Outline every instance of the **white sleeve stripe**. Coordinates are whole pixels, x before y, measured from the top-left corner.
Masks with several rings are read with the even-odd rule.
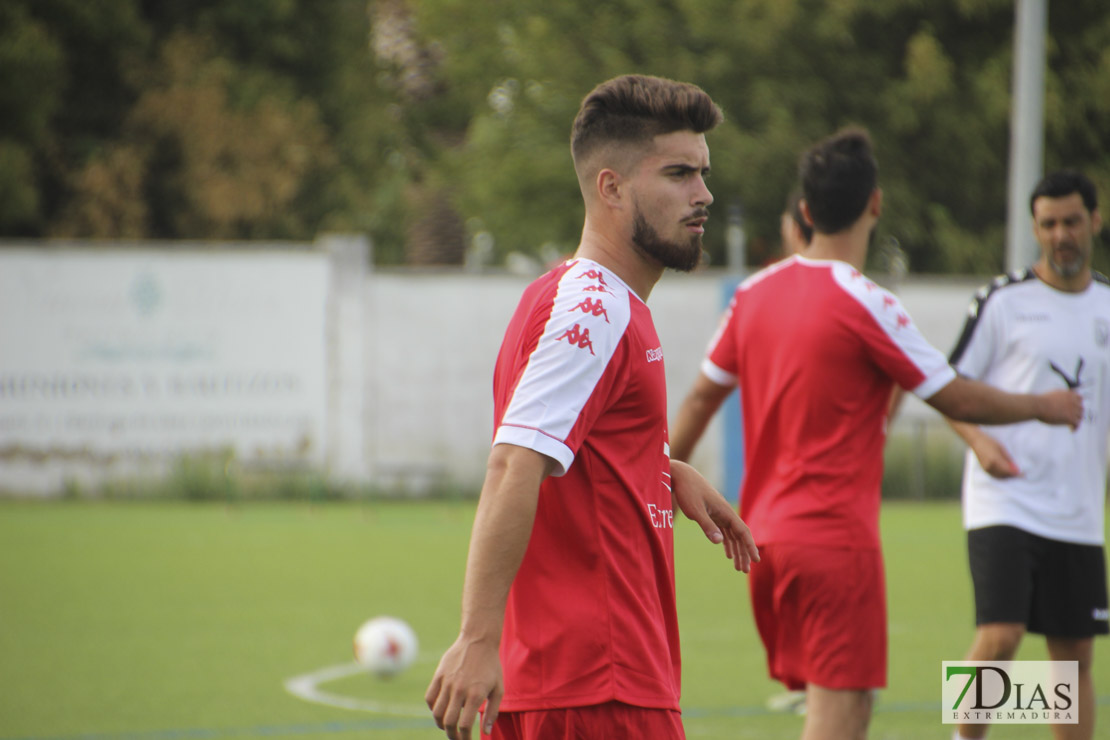
[[[954,378],[955,374],[944,355],[927,341],[917,328],[900,302],[893,294],[877,285],[854,268],[844,263],[836,263],[832,268],[835,282],[868,313],[888,338],[917,369],[926,379],[911,391],[920,398],[926,398]]]
[[[595,263],[581,259],[561,277],[543,333],[532,352],[509,401],[501,421],[502,428],[514,427],[539,440],[539,431],[568,451],[564,444],[606,370],[632,318],[628,288]]]
[[[552,472],[552,476],[559,477],[564,475],[574,459],[574,453],[564,444],[560,441],[543,434],[537,430],[502,425],[497,431],[493,442],[493,446],[500,444],[511,444],[536,451],[554,460],[557,466]]]
[[[738,382],[738,377],[719,367],[708,358],[704,358],[702,362],[700,369],[703,374],[711,381],[721,386],[732,387],[736,386]]]
[[[957,376],[956,371],[948,365],[946,371],[942,371],[927,377],[924,381],[915,388],[911,389],[912,393],[919,398],[923,399],[927,399],[953,381]]]

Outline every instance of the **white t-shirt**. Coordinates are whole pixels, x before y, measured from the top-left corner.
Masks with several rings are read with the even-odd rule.
[[[1011,392],[1034,394],[1072,386],[1084,397],[1084,418],[1076,431],[1035,421],[982,428],[1004,445],[1022,475],[1002,480],[987,475],[970,449],[967,454],[963,483],[964,525],[969,529],[993,525],[1011,525],[1047,538],[1085,544],[1104,543],[1104,508],[1106,484],[1108,419],[1110,412],[1110,285],[1105,277],[1097,274],[1088,288],[1079,294],[1056,291],[1027,270],[998,278],[978,292],[971,305],[965,327],[950,360],[959,373]]]

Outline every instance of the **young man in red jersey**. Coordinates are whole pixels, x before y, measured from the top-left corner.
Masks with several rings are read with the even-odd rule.
[[[718,107],[696,86],[651,77],[623,76],[598,85],[584,100],[572,128],[572,155],[587,213],[576,256],[528,286],[506,332],[494,372],[495,437],[475,519],[466,569],[460,635],[441,660],[425,697],[438,725],[451,738],[468,738],[482,704],[482,733],[501,740],[583,737],[684,738],[679,706],[680,663],[675,598],[672,524],[676,507],[697,523],[745,573],[758,555],[748,529],[720,494],[692,468],[669,457],[663,353],[645,301],[666,267],[688,271],[698,264],[711,195],[705,184],[710,155],[703,135],[722,119]]]
[[[679,411],[671,439],[674,458],[686,460],[711,417],[734,386],[739,386],[743,413],[745,474],[740,495],[741,517],[751,525],[763,559],[749,582],[756,622],[767,653],[770,674],[789,688],[807,690],[804,740],[863,740],[870,721],[872,691],[886,684],[886,630],[885,589],[879,537],[879,516],[882,455],[892,385],[899,384],[948,416],[992,424],[1032,419],[1076,427],[1083,411],[1080,397],[1066,388],[1039,395],[1012,395],[958,376],[941,353],[925,341],[897,299],[862,274],[870,237],[880,214],[882,197],[869,135],[861,129],[846,129],[817,144],[800,158],[804,213],[815,231],[809,248],[752,276],[738,287],[691,391]]]

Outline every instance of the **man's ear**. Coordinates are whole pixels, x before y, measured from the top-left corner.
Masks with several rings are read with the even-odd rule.
[[[1091,213],[1091,218],[1092,232],[1096,237],[1101,233],[1103,225],[1102,217],[1098,208],[1096,207]]]
[[[807,201],[804,198],[799,201],[799,208],[805,222],[812,228],[814,224]]]
[[[612,169],[604,168],[598,172],[596,180],[596,190],[600,201],[609,207],[618,209],[622,207],[624,198],[623,179],[619,173]]]
[[[881,188],[876,187],[871,196],[869,207],[871,214],[877,219],[880,217],[882,209],[883,192],[882,192]]]

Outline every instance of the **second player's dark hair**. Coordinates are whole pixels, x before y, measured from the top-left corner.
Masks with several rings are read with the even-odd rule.
[[[799,165],[799,178],[815,231],[827,234],[835,234],[851,226],[863,212],[877,184],[878,168],[868,132],[862,128],[850,127],[839,131],[816,144],[802,155]]]

